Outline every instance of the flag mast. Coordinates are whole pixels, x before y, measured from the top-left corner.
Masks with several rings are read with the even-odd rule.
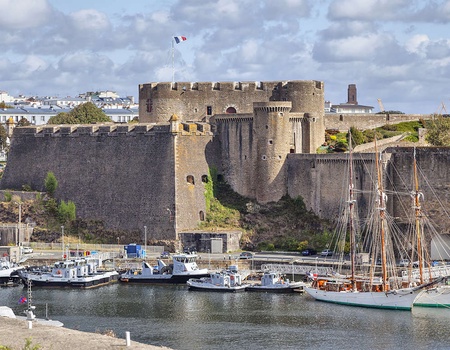
[[[175,40],[173,35],[171,40],[172,52],[172,83],[174,83],[174,42]]]
[[[179,43],[187,40],[188,39],[184,36],[174,36],[173,35],[171,44],[172,46],[172,82],[174,83],[175,81],[174,76],[175,72],[174,67],[174,43]]]

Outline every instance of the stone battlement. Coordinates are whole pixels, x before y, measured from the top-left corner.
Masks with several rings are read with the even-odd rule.
[[[25,137],[29,136],[40,137],[75,137],[83,135],[87,135],[95,137],[100,136],[111,136],[145,134],[150,135],[158,133],[169,133],[169,123],[163,124],[148,123],[132,124],[107,124],[99,124],[85,125],[81,124],[67,125],[55,125],[29,126],[15,129],[14,133],[14,137]],[[208,134],[211,132],[209,124],[197,122],[184,122],[180,124],[179,132],[186,134]]]
[[[145,84],[140,84],[141,89],[144,85],[155,91],[176,91],[180,92],[195,91],[203,92],[208,91],[222,91],[226,92],[233,91],[241,91],[245,92],[258,91],[258,90],[262,91],[282,89],[289,89],[290,85],[296,88],[299,85],[309,84],[313,81],[257,81],[259,82],[156,82]],[[314,86],[321,88],[322,82],[314,82]]]

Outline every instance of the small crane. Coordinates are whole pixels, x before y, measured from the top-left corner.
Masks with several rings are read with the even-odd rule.
[[[377,100],[379,105],[380,111],[381,112],[385,112],[385,110],[381,99],[379,97]]]
[[[446,107],[445,105],[443,101],[442,101],[438,108],[438,109],[435,114],[444,114],[441,112],[445,112],[446,115],[447,113]]]

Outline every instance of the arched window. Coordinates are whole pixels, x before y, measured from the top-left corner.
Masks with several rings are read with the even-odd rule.
[[[205,215],[203,211],[200,211],[199,214],[199,220],[201,221],[205,221]]]
[[[186,177],[186,181],[191,184],[193,185],[195,184],[194,177],[193,175],[189,175]]]
[[[207,183],[208,183],[209,179],[208,181],[208,176],[206,175],[202,175],[202,182]]]
[[[233,107],[229,107],[226,109],[226,113],[229,114],[234,114],[236,113],[236,109]]]

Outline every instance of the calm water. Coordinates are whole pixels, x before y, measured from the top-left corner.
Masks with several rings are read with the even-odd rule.
[[[322,303],[300,294],[285,295],[250,293],[226,294],[188,291],[184,286],[152,286],[116,284],[91,290],[51,290],[35,288],[32,293],[37,317],[45,317],[45,304],[48,303],[49,317],[64,323],[65,327],[92,332],[110,330],[123,339],[126,331],[131,331],[131,340],[150,344],[170,347],[174,349],[294,349],[310,348],[333,349],[450,349],[450,310],[417,308],[412,312],[364,309]],[[26,308],[18,304],[19,297],[26,294],[26,288],[0,288],[0,305],[10,306],[18,314]]]

